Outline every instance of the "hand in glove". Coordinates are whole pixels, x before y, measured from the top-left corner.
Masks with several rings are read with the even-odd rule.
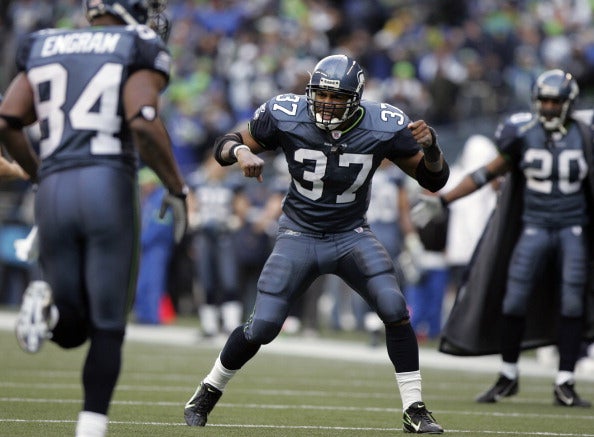
[[[38,230],[37,226],[33,226],[30,232],[25,239],[18,239],[14,241],[13,245],[14,245],[16,257],[20,260],[26,262],[32,262],[36,261],[39,255],[39,251]]]
[[[421,194],[419,202],[411,209],[411,219],[417,228],[423,228],[433,219],[441,216],[444,214],[446,206],[444,199],[439,196],[430,196]]]
[[[188,192],[188,188],[185,186],[181,193],[173,194],[170,192],[166,193],[163,198],[159,214],[159,218],[163,219],[167,209],[171,207],[174,221],[174,239],[175,243],[180,243],[187,229],[188,223],[188,211],[186,199]]]

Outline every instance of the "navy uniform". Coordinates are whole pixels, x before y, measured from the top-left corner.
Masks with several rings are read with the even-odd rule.
[[[378,314],[385,325],[388,354],[395,368],[404,408],[403,424],[406,431],[418,433],[440,433],[444,430],[433,419],[421,399],[418,347],[409,319],[406,303],[398,284],[392,259],[371,230],[366,220],[373,174],[384,159],[393,161],[430,190],[436,191],[446,183],[449,171],[437,146],[434,134],[423,121],[413,122],[399,109],[387,104],[360,100],[364,82],[363,71],[355,61],[343,55],[333,55],[320,61],[311,76],[305,95],[285,94],[274,97],[257,109],[246,130],[221,137],[215,146],[215,156],[221,165],[229,165],[238,160],[245,176],[260,177],[263,163],[254,153],[281,150],[287,161],[291,182],[283,203],[276,242],[259,278],[254,309],[248,321],[231,333],[215,365],[186,405],[184,413],[188,426],[205,426],[208,414],[220,397],[227,382],[263,345],[271,342],[279,333],[291,307],[319,275],[336,274],[361,295]]]
[[[45,29],[28,35],[18,48],[16,62],[19,72],[11,84],[0,109],[0,138],[6,141],[10,152],[38,185],[35,202],[35,217],[39,238],[39,258],[43,279],[31,283],[24,294],[15,330],[20,346],[28,352],[37,352],[48,337],[62,348],[74,348],[90,340],[82,374],[84,401],[77,423],[76,436],[104,436],[107,431],[107,413],[119,374],[127,317],[134,297],[139,263],[139,197],[137,179],[139,156],[159,177],[168,191],[162,198],[161,217],[169,209],[173,211],[174,236],[178,242],[187,224],[184,183],[171,151],[170,140],[158,114],[158,100],[169,79],[170,55],[162,38],[147,26],[152,11],[144,0],[88,0],[83,3],[90,28],[71,30]],[[39,158],[26,141],[22,128],[37,121],[40,129]]]
[[[271,150],[281,147],[286,157],[292,180],[283,205],[283,216],[279,219],[280,233],[273,251],[264,267],[258,286],[259,292],[254,312],[247,329],[248,335],[263,337],[257,340],[264,344],[269,342],[279,333],[290,306],[318,275],[331,273],[339,276],[362,295],[378,313],[385,323],[398,322],[408,317],[406,305],[394,275],[392,260],[369,229],[365,216],[369,201],[372,176],[383,158],[393,159],[416,154],[420,148],[406,127],[410,119],[395,107],[363,101],[364,115],[358,127],[334,139],[331,134],[317,128],[306,115],[307,103],[305,97],[291,94],[276,97],[259,110],[250,124],[251,135]],[[390,114],[389,119],[381,114]]]
[[[90,326],[112,330],[123,330],[136,285],[139,247],[139,204],[136,177],[137,156],[124,120],[120,95],[122,87],[130,74],[139,69],[154,69],[168,77],[170,64],[168,50],[159,36],[146,26],[111,26],[79,30],[45,30],[30,34],[17,53],[17,67],[26,73],[33,87],[41,132],[39,181],[35,208],[40,237],[40,262],[44,271],[44,278],[54,290],[54,300],[59,305],[63,299],[73,308],[84,308],[83,299],[89,299],[90,315],[73,311],[71,317],[90,321],[87,329],[73,330],[66,324],[59,324],[53,332],[53,340],[65,346],[76,346],[85,340]],[[60,316],[66,318],[66,310]]]
[[[590,292],[591,210],[594,162],[592,158],[592,115],[570,110],[579,90],[573,76],[560,70],[550,70],[539,76],[534,88],[535,113],[516,113],[498,126],[495,137],[500,156],[468,177],[443,197],[448,201],[452,201],[483,185],[496,175],[489,172],[497,161],[508,163],[499,173],[508,172],[498,204],[475,250],[467,274],[445,326],[439,348],[443,352],[461,355],[478,355],[500,353],[502,360],[501,372],[495,385],[476,398],[477,402],[492,403],[518,392],[518,362],[521,350],[557,343],[560,357],[553,398],[556,405],[590,407],[590,402],[582,399],[575,393],[573,372],[578,358],[591,300]],[[474,184],[471,189],[461,194],[455,191],[471,180]]]
[[[528,310],[528,302],[532,286],[543,272],[549,258],[556,253],[561,252],[562,281],[561,286],[561,316],[576,318],[582,316],[584,291],[587,278],[587,244],[585,227],[589,222],[585,185],[588,169],[584,155],[584,144],[577,123],[570,124],[565,134],[555,131],[548,135],[534,114],[516,114],[497,131],[496,144],[500,152],[508,157],[524,176],[522,221],[524,228],[511,258],[506,296],[503,302],[503,314],[525,316]]]

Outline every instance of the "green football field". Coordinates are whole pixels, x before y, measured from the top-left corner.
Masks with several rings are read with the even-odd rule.
[[[125,345],[123,369],[110,411],[109,436],[202,436],[273,437],[350,436],[354,437],[404,435],[401,425],[401,406],[393,372],[388,362],[364,362],[284,354],[263,350],[232,380],[204,428],[189,428],[183,420],[183,405],[193,392],[200,378],[207,373],[221,347],[198,341],[189,345],[129,340]],[[495,373],[464,369],[444,370],[422,366],[424,399],[449,436],[594,436],[594,409],[573,409],[552,406],[552,378],[527,376],[520,380],[520,394],[495,405],[482,405],[474,403],[473,398],[495,380]],[[51,343],[46,344],[39,354],[29,355],[19,349],[11,331],[0,330],[0,437],[34,436],[53,437],[73,436],[76,417],[81,405],[80,368],[85,348],[64,352]],[[578,380],[577,390],[584,398],[594,400],[594,379]]]

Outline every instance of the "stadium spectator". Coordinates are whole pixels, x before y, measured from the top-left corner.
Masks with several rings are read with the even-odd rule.
[[[169,322],[172,315],[161,310],[167,309],[169,297],[167,290],[169,264],[174,248],[173,219],[169,211],[162,218],[160,214],[160,207],[166,192],[156,174],[150,169],[145,167],[138,172],[138,180],[140,188],[141,214],[140,264],[134,306],[134,322],[141,324],[157,324]]]

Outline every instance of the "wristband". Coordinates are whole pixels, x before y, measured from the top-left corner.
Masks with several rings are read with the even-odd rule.
[[[232,155],[235,159],[237,162],[237,154],[238,150],[245,149],[249,151],[251,151],[251,150],[247,145],[241,144],[237,144],[232,146],[229,152],[229,155]]]
[[[185,184],[182,188],[181,192],[177,193],[174,193],[170,191],[169,192],[172,196],[185,200],[190,191],[188,186],[186,185]]]

